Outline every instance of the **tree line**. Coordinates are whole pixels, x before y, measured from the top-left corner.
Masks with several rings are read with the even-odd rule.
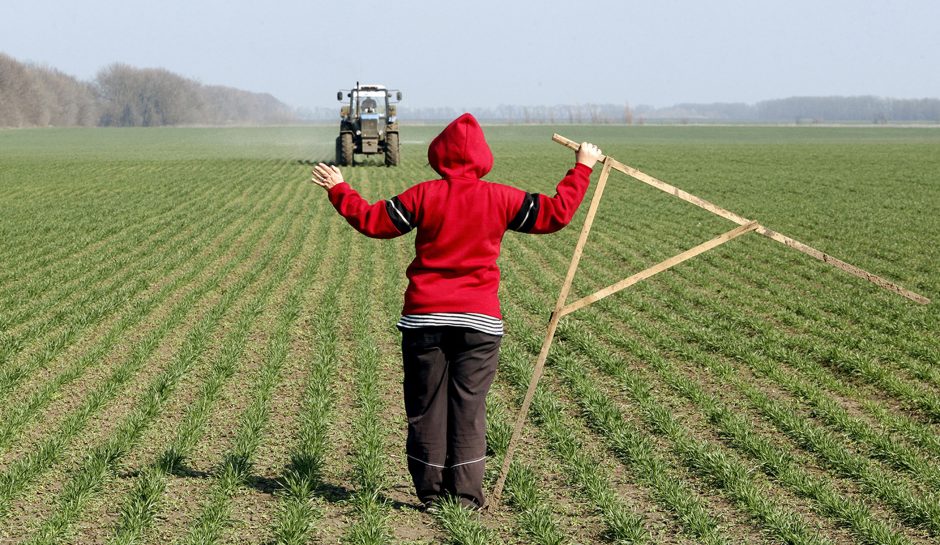
[[[794,97],[762,101],[753,104],[741,103],[685,103],[664,107],[641,105],[599,103],[551,105],[504,105],[469,109],[482,122],[530,124],[627,124],[660,123],[767,123],[776,124],[851,123],[881,124],[894,123],[940,124],[940,98],[900,99],[867,96],[835,96],[831,97]],[[398,109],[399,117],[403,122],[440,123],[450,121],[460,115],[464,110],[452,107],[418,107],[401,103]],[[338,107],[318,107],[297,111],[302,120],[318,122],[333,122],[338,119]]]
[[[0,127],[53,126],[150,126],[175,125],[277,124],[298,121],[337,122],[339,107],[322,107],[297,111],[268,94],[254,93],[223,86],[204,85],[160,68],[137,68],[117,62],[100,70],[92,82],[84,82],[52,68],[22,63],[0,52]],[[832,96],[828,97],[792,97],[754,103],[686,103],[665,107],[640,106],[632,107],[628,104],[506,105],[471,110],[480,121],[517,123],[582,124],[640,124],[648,122],[687,123],[921,123],[940,124],[940,98],[899,99],[870,96]],[[403,103],[399,108],[399,118],[405,122],[447,122],[463,112],[451,107],[417,107]]]
[[[940,123],[940,99],[933,98],[911,99],[901,99],[870,96],[824,96],[820,97],[793,97],[763,101],[752,104],[739,103],[679,104],[666,108],[637,108],[633,115],[653,119],[667,119],[685,121],[746,122],[787,123],[871,123],[875,124],[898,123],[920,123],[935,124]]]
[[[22,63],[0,52],[0,126],[13,127],[46,126],[153,126],[176,125],[276,124],[296,121],[295,111],[269,94],[254,93],[228,87],[202,84],[160,68],[139,68],[117,63],[100,70],[92,82],[84,82],[52,68]]]

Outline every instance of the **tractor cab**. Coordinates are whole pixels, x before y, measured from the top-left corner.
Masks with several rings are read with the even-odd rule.
[[[340,135],[337,139],[337,163],[344,165],[352,164],[356,153],[368,155],[384,153],[386,165],[391,166],[397,165],[399,156],[397,110],[396,103],[402,99],[401,91],[391,91],[380,85],[361,85],[357,84],[356,88],[346,91],[339,91],[336,98],[341,101],[348,97],[348,103],[341,108],[341,118]]]
[[[388,100],[387,94],[383,91],[359,91],[354,99],[358,104],[359,129],[364,140],[363,153],[378,153],[378,137],[385,133],[387,124]]]

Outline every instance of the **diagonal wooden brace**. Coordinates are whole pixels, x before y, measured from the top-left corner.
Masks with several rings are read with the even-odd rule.
[[[614,284],[565,306],[558,313],[562,317],[633,285],[652,276],[670,268],[746,233],[756,230],[759,226],[758,222],[753,221],[720,235],[708,241],[659,263]]]

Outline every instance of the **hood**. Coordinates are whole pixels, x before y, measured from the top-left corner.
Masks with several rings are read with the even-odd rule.
[[[470,113],[465,113],[448,125],[430,144],[428,150],[428,160],[433,169],[444,178],[471,178],[480,179],[490,171],[493,165],[493,156],[489,147],[485,140],[482,129],[475,118]]]

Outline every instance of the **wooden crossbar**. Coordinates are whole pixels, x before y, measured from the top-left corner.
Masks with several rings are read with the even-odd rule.
[[[588,296],[584,297],[565,306],[559,312],[560,318],[600,300],[670,268],[746,233],[756,230],[759,225],[755,220],[720,235],[704,243],[672,257]]]
[[[546,335],[539,353],[527,391],[517,416],[514,428],[492,496],[487,505],[488,509],[498,509],[502,493],[517,443],[521,435],[527,415],[551,347],[560,318],[679,264],[742,235],[753,231],[895,293],[922,304],[928,304],[931,300],[871,273],[833,257],[796,240],[771,230],[757,222],[743,217],[637,170],[608,156],[601,156],[603,167],[564,281],[547,327]],[[661,262],[570,304],[565,304],[611,170],[615,169],[656,188],[738,224],[740,226],[710,240]],[[579,149],[579,144],[555,133],[553,140],[574,150]]]

